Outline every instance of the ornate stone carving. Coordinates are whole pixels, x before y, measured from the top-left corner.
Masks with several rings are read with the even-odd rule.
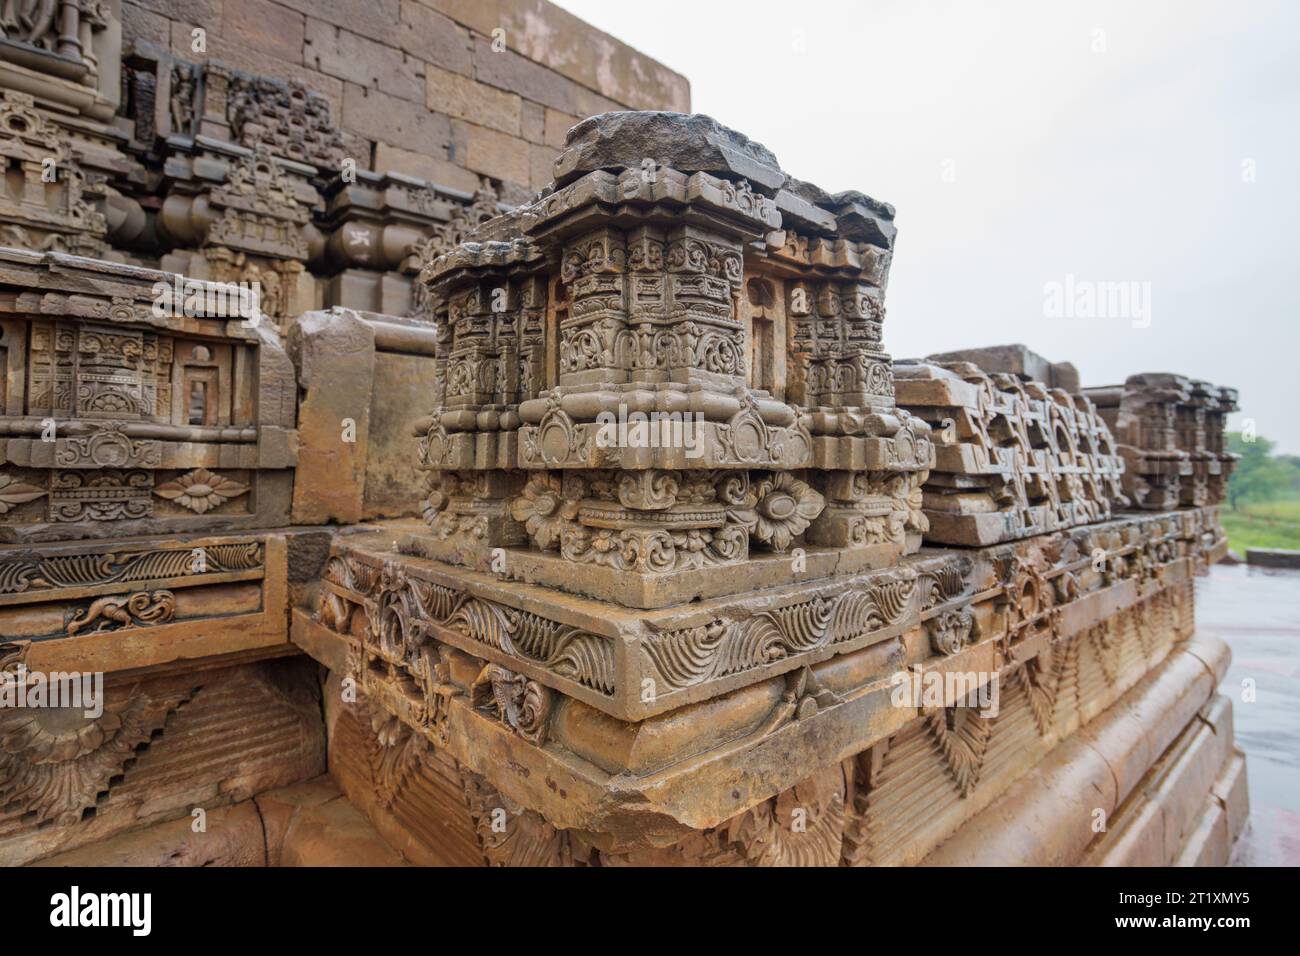
[[[724,574],[756,548],[781,553],[800,548],[860,548],[859,562],[879,567],[921,546],[920,480],[934,458],[927,422],[895,408],[889,356],[882,349],[883,291],[893,209],[856,195],[850,201],[818,194],[805,184],[774,202],[771,183],[787,183],[769,152],[755,165],[721,168],[687,141],[698,118],[615,113],[574,129],[557,168],[573,169],[533,203],[483,222],[456,247],[434,255],[431,243],[420,275],[440,328],[432,415],[420,426],[419,464],[432,472],[520,469],[550,473],[527,483],[514,499],[510,518],[527,533],[529,579],[624,601],[611,574],[622,575],[631,603],[657,607],[669,599],[656,578],[676,575],[677,588],[725,594]],[[517,546],[518,529],[457,505],[454,497],[428,509],[438,539],[411,546],[440,559],[485,568],[492,549]],[[753,500],[668,503],[668,488],[694,474],[724,471],[739,474]],[[561,499],[562,475],[615,471],[622,491],[617,506],[595,500],[588,491]],[[613,127],[664,138],[660,156],[632,155],[607,139]],[[787,361],[801,370],[793,398],[772,371]],[[613,151],[621,160],[587,170],[585,156]],[[590,569],[569,584],[558,560]],[[744,137],[708,122],[721,141],[740,143]],[[786,234],[796,236],[793,253],[782,255]]]
[[[9,476],[0,474],[0,515],[5,514],[15,507],[42,497],[47,493],[45,489],[36,487]]]
[[[73,470],[53,472],[50,479],[49,506],[49,520],[53,522],[109,521],[138,519],[152,515],[152,503],[149,497],[153,482],[151,472],[141,470],[127,471],[107,468],[103,470],[77,471]]]
[[[170,716],[189,699],[189,694],[173,694],[160,697],[140,694],[108,696],[103,715],[90,719],[74,708],[0,709],[0,806],[18,805],[38,823],[54,822],[66,825],[78,821],[143,747],[163,731]]]
[[[309,218],[308,212],[299,202],[293,186],[268,148],[260,146],[252,155],[232,166],[223,185],[212,192],[209,201],[217,217],[207,231],[208,244],[244,252],[287,259],[305,260],[309,254],[302,230]]]
[[[55,454],[55,460],[58,465],[64,467],[124,468],[158,467],[161,463],[161,448],[157,441],[145,439],[133,439],[123,431],[121,422],[107,422],[96,426],[94,432],[89,435],[59,439]]]
[[[1223,503],[1226,498],[1227,483],[1238,457],[1226,451],[1224,440],[1227,415],[1237,409],[1237,390],[1166,373],[1149,373],[1130,376],[1124,385],[1085,389],[1085,394],[1092,399],[1114,432],[1125,462],[1124,491],[1138,508],[1159,510],[1181,506],[1198,507]]]
[[[102,255],[106,250],[107,221],[95,202],[104,197],[101,183],[91,180],[73,157],[68,137],[35,106],[32,96],[12,90],[0,91],[0,154],[9,170],[8,187],[0,195],[0,244],[89,256]]]
[[[927,713],[924,718],[925,727],[937,743],[946,767],[961,796],[969,797],[978,784],[985,754],[994,724],[982,718],[971,707],[949,707]]]
[[[578,515],[578,502],[564,499],[559,480],[547,475],[540,475],[529,479],[520,496],[513,501],[511,508],[515,520],[523,524],[534,544],[541,550],[559,550],[562,533]]]
[[[80,632],[96,632],[124,627],[144,627],[166,623],[173,618],[175,610],[175,596],[171,591],[160,590],[149,592],[137,592],[127,595],[100,598],[94,601],[81,613],[69,620],[66,629],[67,636],[73,636]]]
[[[200,515],[217,508],[232,499],[248,493],[250,486],[201,468],[187,473],[154,489],[154,494],[178,504]]]
[[[10,556],[0,554],[0,595],[29,593],[37,590],[71,591],[111,584],[120,584],[212,573],[255,571],[264,566],[264,546],[258,541],[204,544],[199,562],[190,546],[77,554],[18,554]]]
[[[502,794],[481,776],[468,771],[462,771],[463,786],[469,811],[473,819],[483,855],[489,866],[514,867],[567,866],[574,862],[569,834],[550,825],[537,813],[522,806]]]
[[[267,77],[254,77],[237,73],[232,77],[228,95],[227,114],[235,142],[254,149],[265,149],[277,156],[311,164],[324,169],[339,169],[344,153],[340,132],[332,121],[329,99],[306,89],[299,80],[290,80],[287,84]]]
[[[1109,428],[1087,398],[999,372],[990,376],[970,361],[937,364],[901,363],[896,370],[898,401],[914,414],[925,418],[936,434],[936,465],[924,487],[921,502],[928,538],[937,543],[972,545],[995,543],[1106,519],[1115,507],[1127,504],[1120,485],[1125,463],[1117,452]]]
[[[770,866],[811,866],[830,867],[839,865],[846,813],[847,792],[844,770],[838,765],[834,765],[801,782],[729,823],[724,830],[728,838],[738,844],[743,856],[751,865]]]
[[[935,652],[950,656],[959,652],[967,643],[970,638],[975,620],[968,611],[959,610],[945,612],[929,620],[926,625],[931,646]]]
[[[824,508],[824,498],[807,484],[796,479],[786,472],[778,472],[756,482],[752,487],[749,507],[729,511],[729,517],[746,528],[759,540],[770,545],[775,551],[782,552],[787,550],[795,537],[803,533]]]
[[[490,664],[485,666],[469,689],[476,707],[495,714],[499,719],[525,739],[533,743],[543,743],[552,705],[551,692],[548,688],[500,666]]]
[[[287,484],[297,451],[291,437],[295,415],[280,400],[293,389],[293,372],[276,337],[239,320],[239,305],[226,287],[135,267],[5,249],[0,256],[0,374],[0,439],[0,542],[104,536],[154,520],[169,525],[237,514],[266,527],[287,520],[288,497],[270,488]],[[44,507],[35,504],[32,489],[39,489]]]

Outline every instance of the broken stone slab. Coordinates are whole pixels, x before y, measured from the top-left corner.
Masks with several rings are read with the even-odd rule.
[[[877,200],[857,190],[848,190],[833,194],[812,183],[788,175],[784,185],[776,197],[778,208],[801,226],[814,229],[828,229],[840,238],[856,242],[864,242],[892,250],[897,230],[894,224],[895,209],[891,204]]]
[[[1300,550],[1261,548],[1247,548],[1246,553],[1246,564],[1264,567],[1300,569]]]
[[[741,176],[760,186],[773,190],[780,188],[786,179],[774,154],[764,146],[702,114],[688,114],[660,111],[606,112],[589,118],[568,130],[565,146],[554,165],[555,186],[563,186],[595,170],[637,169],[647,159],[679,170]]]
[[[926,360],[941,363],[970,362],[989,374],[1000,373],[1013,374],[1023,379],[1042,382],[1054,388],[1061,388],[1074,395],[1080,392],[1080,381],[1078,371],[1071,362],[1054,363],[1023,345],[1013,344],[959,350],[932,354]]]
[[[898,362],[894,370],[897,404],[930,425],[936,448],[935,464],[923,486],[922,508],[928,524],[925,538],[931,544],[986,545],[1103,520],[1126,503],[1121,489],[1124,466],[1107,425],[1087,398],[1008,372],[991,373],[971,361],[962,360],[942,363]],[[1018,360],[1032,354],[1017,345],[1008,357]],[[1017,361],[1020,368],[1034,367]]]

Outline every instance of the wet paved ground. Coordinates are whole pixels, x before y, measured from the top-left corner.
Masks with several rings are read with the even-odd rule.
[[[1197,627],[1202,631],[1217,634],[1231,646],[1233,661],[1220,690],[1232,700],[1237,744],[1246,753],[1250,808],[1249,822],[1233,854],[1232,864],[1300,866],[1300,571],[1217,565],[1208,577],[1197,580]],[[1248,682],[1253,682],[1254,701],[1250,702]]]

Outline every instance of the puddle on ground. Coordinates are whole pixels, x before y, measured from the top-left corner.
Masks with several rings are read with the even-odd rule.
[[[1219,565],[1197,581],[1196,611],[1198,631],[1216,634],[1230,645],[1233,661],[1219,690],[1233,701],[1235,738],[1246,755],[1251,819],[1233,855],[1234,865],[1300,865],[1300,571]],[[1254,681],[1254,702],[1243,700],[1245,680]]]

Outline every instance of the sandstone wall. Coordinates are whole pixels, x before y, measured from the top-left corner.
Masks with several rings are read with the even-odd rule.
[[[518,2],[471,0],[123,0],[123,35],[127,47],[165,51],[184,61],[216,60],[236,69],[302,83],[330,100],[348,151],[361,169],[403,173],[472,193],[483,175],[502,181],[502,199],[522,199],[551,180],[551,164],[568,128],[582,117],[619,108],[690,110],[688,80],[545,0]],[[195,28],[205,30],[206,53],[193,50]]]

